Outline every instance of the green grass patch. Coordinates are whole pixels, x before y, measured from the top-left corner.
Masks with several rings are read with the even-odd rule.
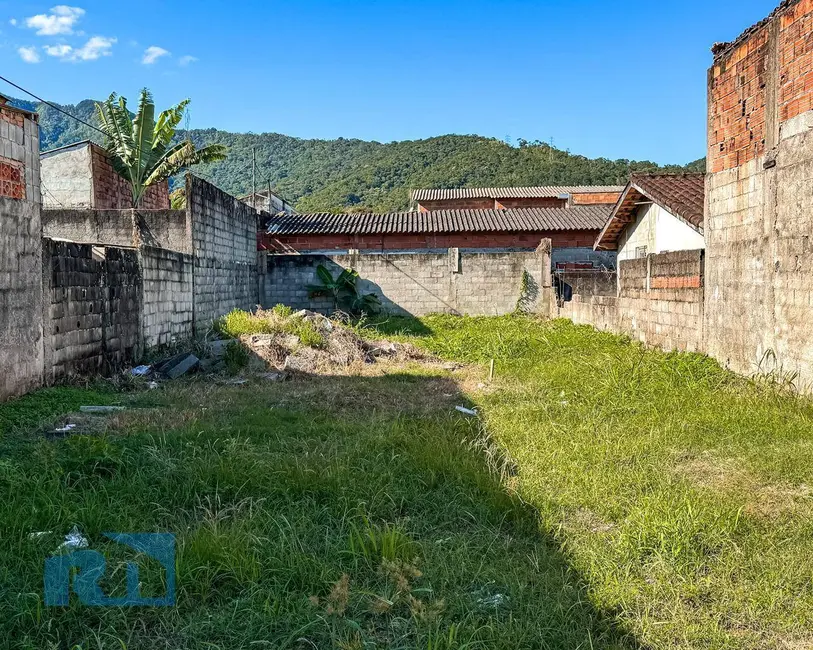
[[[220,319],[216,323],[216,330],[226,337],[235,338],[246,335],[257,334],[287,334],[297,336],[302,344],[309,347],[321,347],[325,345],[325,338],[313,321],[293,316],[293,312],[288,306],[278,305],[269,310],[259,310],[252,312],[236,309]]]
[[[494,359],[496,381],[463,395],[446,371],[421,366],[375,377],[333,376],[278,383],[256,380],[242,386],[221,386],[204,377],[169,383],[163,389],[127,396],[128,408],[103,433],[48,440],[26,429],[85,403],[111,403],[122,396],[71,389],[44,391],[0,407],[4,435],[0,460],[0,627],[6,648],[293,648],[485,649],[548,648],[803,648],[813,640],[813,528],[813,404],[775,386],[735,377],[704,356],[651,352],[622,338],[563,322],[542,323],[526,317],[470,318],[435,316],[419,320],[387,318],[364,321],[356,329],[367,337],[408,340],[446,359],[479,364],[482,378]],[[43,607],[42,564],[75,524],[110,558],[105,588],[121,594],[126,559],[101,532],[172,532],[178,537],[178,604],[168,609],[87,608],[75,601],[62,610]],[[161,572],[147,567],[145,591],[160,594]],[[474,403],[482,418],[465,418],[453,406]]]

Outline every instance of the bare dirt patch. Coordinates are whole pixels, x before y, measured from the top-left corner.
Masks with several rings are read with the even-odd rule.
[[[719,458],[707,453],[675,466],[675,474],[688,480],[693,484],[705,490],[725,493],[727,495],[740,495],[743,501],[743,513],[762,519],[772,519],[783,515],[796,513],[803,508],[809,508],[813,503],[813,489],[804,484],[794,485],[787,483],[770,483],[762,480],[752,472],[739,460],[732,458]]]

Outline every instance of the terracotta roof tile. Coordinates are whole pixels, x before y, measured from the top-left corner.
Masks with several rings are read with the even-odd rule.
[[[478,198],[495,199],[524,198],[556,198],[563,194],[613,193],[623,191],[624,186],[598,186],[584,185],[582,186],[545,186],[494,188],[463,188],[441,189],[423,189],[413,190],[411,194],[413,201],[445,200]]]
[[[315,234],[355,234],[360,235],[377,233],[396,234],[477,232],[527,232],[583,230],[599,230],[605,223],[613,206],[606,205],[590,205],[567,208],[524,208],[504,210],[448,210],[383,214],[364,214],[354,215],[325,213],[303,214],[278,214],[267,220],[267,233],[279,236]]]
[[[633,174],[628,184],[611,213],[596,241],[595,248],[614,251],[617,247],[617,239],[628,223],[634,220],[640,202],[647,200],[655,202],[699,232],[703,232],[705,201],[705,175],[701,173],[690,174]]]

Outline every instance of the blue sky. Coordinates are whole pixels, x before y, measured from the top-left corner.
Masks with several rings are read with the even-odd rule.
[[[771,12],[779,0],[625,0],[416,2],[368,1],[205,1],[128,3],[75,0],[37,2],[0,0],[0,73],[48,99],[62,103],[105,97],[113,90],[134,99],[140,87],[150,87],[160,108],[191,96],[191,127],[215,127],[233,131],[278,132],[305,138],[363,138],[385,142],[451,133],[545,140],[584,155],[684,163],[705,155],[706,74],[714,41],[727,41]],[[0,82],[0,92],[15,93]]]

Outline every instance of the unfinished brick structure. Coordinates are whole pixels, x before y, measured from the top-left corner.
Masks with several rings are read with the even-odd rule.
[[[709,107],[706,233],[707,253],[706,276],[706,351],[743,374],[774,369],[775,364],[790,372],[798,372],[802,384],[813,382],[813,250],[810,239],[813,230],[813,195],[810,184],[813,166],[813,0],[785,0],[770,17],[749,29],[733,43],[714,46],[715,60],[708,76]]]
[[[49,209],[66,208],[110,210],[128,209],[132,207],[132,190],[128,182],[115,171],[104,149],[92,142],[86,141],[46,152],[41,155],[41,168],[44,206]],[[170,208],[168,182],[162,182],[149,188],[142,198],[140,208],[146,210],[162,210]]]
[[[39,178],[39,131],[36,114],[14,108],[8,105],[5,98],[0,95],[0,369],[0,400],[23,393],[39,384],[41,380],[43,351],[41,319],[42,299],[41,276],[41,208]]]

